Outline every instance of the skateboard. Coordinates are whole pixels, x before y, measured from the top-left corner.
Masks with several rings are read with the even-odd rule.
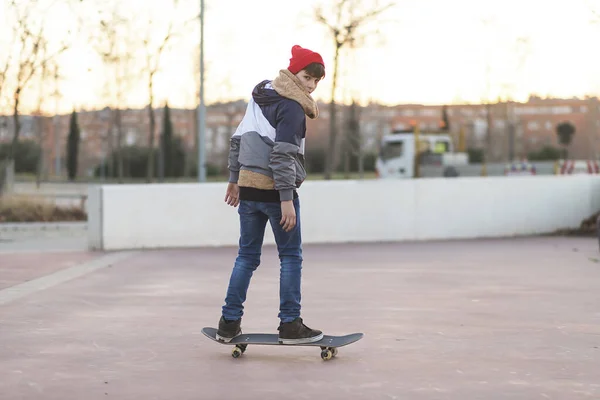
[[[322,339],[318,341],[310,343],[288,344],[279,343],[278,334],[258,333],[250,333],[242,334],[233,339],[229,342],[223,342],[216,339],[217,329],[209,327],[204,327],[201,332],[210,339],[221,344],[235,346],[232,350],[232,357],[238,358],[246,351],[247,345],[268,345],[291,346],[309,346],[320,347],[321,351],[321,358],[326,361],[331,359],[338,354],[338,348],[351,344],[359,340],[364,336],[363,333],[355,333],[342,336],[338,336],[324,335]]]

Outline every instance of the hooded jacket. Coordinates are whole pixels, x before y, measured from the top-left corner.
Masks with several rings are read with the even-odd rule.
[[[306,126],[306,115],[315,119],[319,113],[315,102],[301,87],[296,77],[287,71],[282,70],[279,77],[272,81],[264,80],[254,88],[243,119],[231,138],[228,162],[230,174],[229,182],[238,183],[240,190],[240,200],[248,200],[274,202],[291,200],[297,196],[296,191],[305,179],[304,157]]]

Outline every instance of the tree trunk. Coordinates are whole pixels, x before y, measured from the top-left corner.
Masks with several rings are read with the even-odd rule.
[[[353,140],[353,154],[357,157],[358,163],[358,170],[360,179],[364,179],[364,163],[362,147],[362,136],[360,126],[360,118],[357,109],[356,100],[353,99],[351,107],[351,125],[350,130],[352,134]]]
[[[12,142],[9,151],[8,158],[10,161],[14,160],[14,156],[18,142],[20,131],[20,127],[19,108],[21,88],[17,88],[14,94],[13,122],[14,126],[14,130]]]
[[[42,123],[43,125],[42,117],[38,115],[36,125],[38,141],[40,147],[40,151],[36,168],[36,186],[39,190],[42,178],[43,167],[44,161],[44,149],[45,147],[43,141],[43,128]]]
[[[154,170],[155,166],[154,159],[154,151],[155,121],[155,116],[152,103],[154,102],[152,100],[149,105],[149,115],[150,123],[149,132],[150,136],[149,141],[148,157],[147,170],[147,182],[150,183],[154,178]]]
[[[492,134],[492,124],[491,105],[488,100],[488,102],[486,105],[486,119],[487,123],[486,130],[486,141],[485,150],[484,163],[491,163]]]
[[[115,174],[114,173],[114,166],[115,168],[114,161],[114,131],[115,125],[113,120],[110,125],[107,135],[108,152],[107,157],[107,161],[106,161],[108,177],[110,179],[114,178]]]
[[[358,169],[362,176],[362,162],[361,141],[359,125],[359,120],[357,110],[356,100],[354,98],[348,110],[345,126],[345,143],[344,147],[345,155],[345,165],[344,169],[346,178],[350,178],[352,172],[356,172],[355,162],[358,162]]]
[[[193,113],[194,123],[191,125],[194,127],[193,138],[193,147],[191,152],[186,148],[185,152],[186,156],[185,170],[184,177],[188,178],[192,178],[193,160],[197,159],[198,155],[198,107],[194,107]]]
[[[116,157],[117,166],[118,182],[123,183],[124,174],[124,170],[122,148],[123,135],[122,122],[122,117],[120,108],[115,109],[115,123],[117,130],[117,134]]]
[[[165,134],[164,129],[161,133],[159,130],[158,139],[158,182],[164,182],[166,176],[168,176],[167,167],[168,162],[167,159],[167,147]],[[163,118],[164,120],[164,113]]]
[[[336,127],[336,110],[335,95],[337,84],[338,68],[339,54],[341,45],[336,39],[336,47],[334,61],[334,70],[331,94],[330,113],[330,123],[329,150],[326,160],[325,175],[325,179],[331,179],[334,167],[335,157]]]
[[[351,155],[350,151],[348,147],[346,147],[344,154],[344,177],[345,179],[349,179],[350,175],[350,167]]]
[[[149,147],[148,151],[147,174],[147,182],[149,183],[153,180],[154,176],[154,151],[155,121],[155,116],[153,108],[153,74],[150,74],[149,87],[149,104],[148,108],[149,118]]]
[[[360,142],[358,152],[359,152],[358,157],[358,161],[359,177],[360,179],[364,179],[364,155],[362,149],[362,137],[359,137]]]

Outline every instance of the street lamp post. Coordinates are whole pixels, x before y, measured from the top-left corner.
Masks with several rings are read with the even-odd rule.
[[[198,116],[198,181],[202,182],[206,181],[205,141],[205,115],[204,92],[204,0],[200,0],[200,77],[200,92]]]

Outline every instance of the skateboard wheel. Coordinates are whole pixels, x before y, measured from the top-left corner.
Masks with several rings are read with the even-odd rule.
[[[239,345],[235,346],[237,347],[241,350],[242,354],[246,351],[247,345],[243,344],[245,345]]]
[[[338,350],[337,348],[333,348],[332,351],[332,356],[334,357],[338,354]]]
[[[232,351],[232,356],[233,358],[237,358],[241,356],[243,352],[241,349],[236,346]]]
[[[327,350],[322,350],[321,354],[321,358],[324,360],[330,360],[333,356],[333,354],[331,350],[325,349]]]

